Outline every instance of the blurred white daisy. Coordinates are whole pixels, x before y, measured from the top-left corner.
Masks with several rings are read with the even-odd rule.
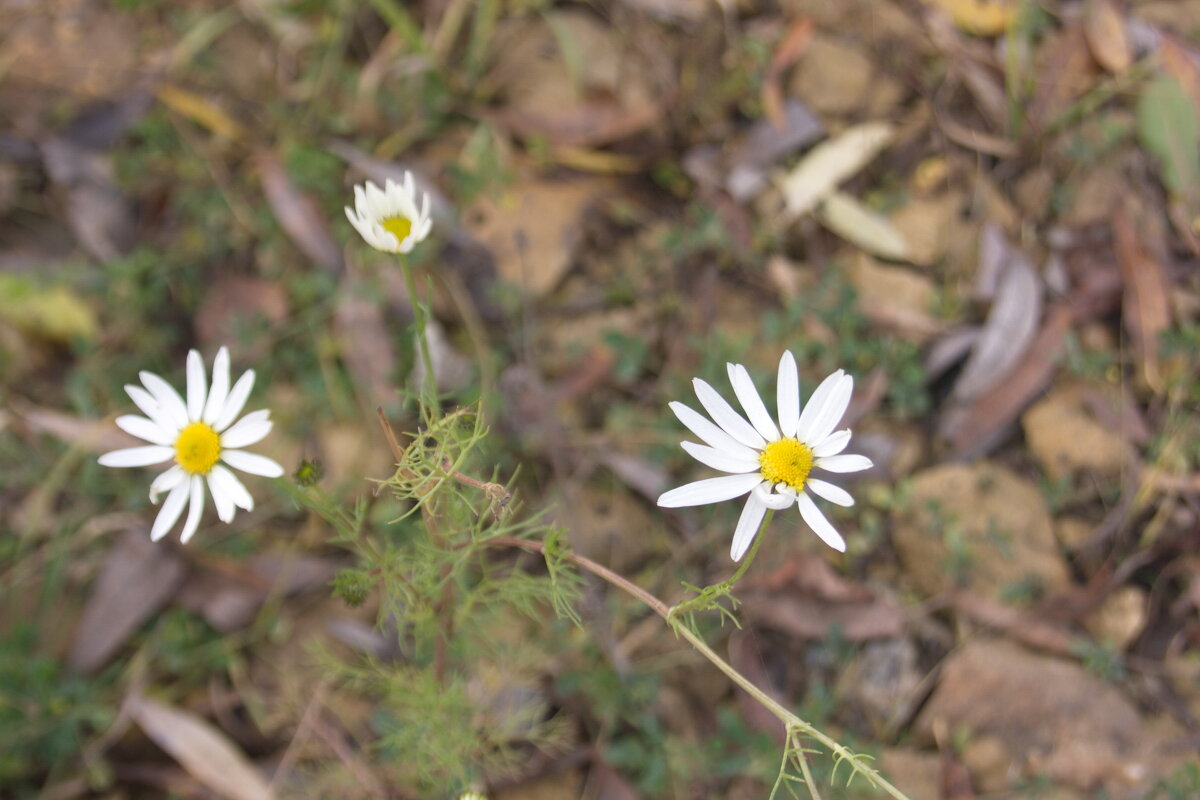
[[[230,363],[228,349],[221,347],[214,362],[211,386],[207,386],[203,359],[195,349],[187,355],[187,384],[186,401],[160,376],[144,371],[139,373],[143,386],[125,385],[126,392],[146,416],[127,415],[116,418],[118,427],[151,444],[109,452],[99,457],[99,464],[111,467],[141,467],[174,460],[175,464],[154,479],[149,490],[150,501],[157,504],[160,493],[168,493],[151,529],[151,539],[160,540],[178,520],[186,503],[189,508],[180,541],[187,543],[198,527],[204,505],[206,482],[222,522],[232,521],[236,506],[251,511],[255,503],[243,484],[225,465],[255,475],[275,478],[285,473],[275,460],[239,449],[260,442],[272,429],[268,410],[253,411],[234,423],[244,406],[254,383],[254,370],[247,370],[230,389]]]
[[[681,446],[701,463],[730,475],[693,482],[666,492],[658,500],[658,506],[672,508],[716,503],[749,494],[732,540],[731,557],[739,562],[754,539],[767,509],[782,509],[796,503],[804,520],[826,544],[844,553],[846,544],[807,492],[839,505],[852,506],[853,498],[844,489],[812,476],[813,469],[840,474],[870,469],[872,463],[866,456],[842,454],[852,435],[848,429],[833,431],[849,404],[854,379],[839,369],[820,384],[802,410],[796,361],[788,350],[780,360],[777,383],[778,424],[771,418],[748,373],[741,364],[727,364],[731,385],[750,421],[738,413],[708,383],[696,377],[693,382],[699,400],[716,424],[679,401],[669,405],[681,422],[706,444],[684,441]]]
[[[428,236],[432,226],[429,194],[424,194],[419,210],[412,173],[406,171],[403,184],[398,184],[388,178],[382,191],[371,181],[354,187],[355,209],[345,208],[346,216],[370,246],[382,251],[394,253],[407,253]]]

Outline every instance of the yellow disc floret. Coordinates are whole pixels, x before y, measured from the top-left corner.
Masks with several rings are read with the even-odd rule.
[[[762,477],[771,484],[783,483],[797,491],[803,489],[806,480],[813,466],[814,458],[812,450],[806,445],[792,438],[783,438],[768,444],[759,456]]]
[[[207,474],[217,462],[221,452],[220,437],[212,427],[202,422],[196,422],[189,425],[182,430],[175,442],[175,461],[190,474]]]
[[[384,220],[379,224],[387,231],[395,236],[397,241],[397,247],[412,233],[413,224],[411,220],[402,216],[396,216]]]

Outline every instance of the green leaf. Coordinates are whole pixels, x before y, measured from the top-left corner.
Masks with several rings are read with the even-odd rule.
[[[1137,111],[1138,135],[1143,148],[1159,159],[1161,180],[1174,196],[1191,196],[1200,186],[1200,131],[1195,110],[1182,86],[1172,76],[1160,75],[1146,86],[1139,99]]]

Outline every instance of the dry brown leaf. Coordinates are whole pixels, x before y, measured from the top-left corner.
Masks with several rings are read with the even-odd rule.
[[[1122,316],[1125,327],[1129,334],[1145,378],[1152,386],[1158,382],[1159,337],[1172,324],[1167,281],[1162,266],[1146,245],[1135,226],[1129,206],[1124,204],[1113,213],[1112,226],[1115,248],[1125,289],[1122,304]]]
[[[261,175],[264,192],[271,208],[284,231],[306,256],[315,264],[336,273],[341,271],[344,267],[341,250],[333,238],[329,228],[326,215],[320,210],[315,198],[300,191],[295,185],[275,154],[268,150],[260,150],[257,156],[257,165]]]
[[[583,231],[582,223],[585,213],[613,186],[609,180],[601,177],[588,177],[571,180],[554,181],[535,179],[521,183],[499,198],[483,198],[468,217],[470,229],[491,251],[495,259],[497,271],[504,280],[540,296],[554,288],[570,266]]]
[[[1110,72],[1117,74],[1124,72],[1132,62],[1132,51],[1126,31],[1123,17],[1112,0],[1087,0],[1084,11],[1083,26],[1085,35],[1093,56],[1100,65]]]
[[[234,800],[271,800],[273,795],[265,779],[242,751],[222,732],[192,713],[145,698],[138,698],[133,703],[133,716],[147,736],[179,763],[189,774],[219,795]]]
[[[790,93],[799,98],[817,113],[824,116],[857,116],[861,118],[864,107],[870,103],[874,89],[886,82],[886,77],[877,74],[869,51],[857,37],[844,37],[831,32],[823,31],[814,36],[793,72],[789,87]]]
[[[107,555],[100,573],[92,586],[83,615],[75,632],[68,660],[73,668],[85,673],[93,672],[106,664],[142,623],[164,606],[182,585],[185,568],[183,561],[172,549],[151,542],[147,530],[129,530],[118,539]]]
[[[254,557],[247,562],[221,563],[215,556],[205,557],[212,569],[193,575],[183,587],[179,600],[181,606],[200,612],[217,631],[227,633],[241,629],[252,621],[264,601],[273,594],[287,597],[327,584],[338,570],[338,564],[329,559],[312,556],[266,553]]]
[[[1026,255],[1010,245],[997,227],[989,223],[984,229],[981,239],[980,271],[982,275],[998,274],[994,302],[966,363],[955,384],[952,395],[958,402],[967,402],[980,395],[1005,378],[1026,351],[1036,331],[1041,310],[1042,285]]]
[[[1028,117],[1035,125],[1046,126],[1052,122],[1090,89],[1099,75],[1097,64],[1093,58],[1080,21],[1068,22],[1064,29],[1046,36],[1039,47],[1034,73],[1037,77],[1035,93],[1028,109]]]
[[[494,39],[497,63],[489,79],[503,86],[508,102],[501,108],[487,113],[488,118],[521,137],[544,137],[555,145],[598,146],[623,139],[655,123],[665,113],[668,104],[664,93],[651,85],[651,70],[642,54],[628,51],[609,29],[589,14],[573,10],[554,10],[499,31]]]

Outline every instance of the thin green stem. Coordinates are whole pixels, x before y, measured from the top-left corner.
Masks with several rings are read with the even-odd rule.
[[[825,746],[840,760],[849,761],[855,771],[863,775],[865,779],[897,800],[911,800],[906,795],[881,776],[877,771],[863,763],[861,758],[811,724],[795,715],[763,691],[720,656],[697,634],[672,615],[672,609],[656,597],[627,579],[592,560],[574,553],[564,553],[563,557],[583,569],[587,570],[642,602],[663,618],[676,634],[687,640],[693,647],[731,680],[781,721],[791,736],[795,732],[803,733]],[[546,549],[541,542],[511,537],[494,537],[482,543],[488,546],[504,546],[520,548],[544,554]]]
[[[439,417],[439,409],[436,377],[429,347],[426,329],[428,321],[427,310],[417,295],[415,283],[410,266],[407,259],[401,259],[401,265],[406,287],[414,313],[414,323],[419,350],[424,366],[424,380],[420,388],[421,400],[431,421]]]
[[[751,548],[742,560],[731,577],[725,581],[716,585],[692,598],[671,608],[668,615],[668,621],[672,622],[683,615],[708,608],[712,608],[713,601],[729,594],[735,584],[747,570],[754,559],[761,544],[764,533],[773,518],[774,510],[769,508],[754,538]]]

